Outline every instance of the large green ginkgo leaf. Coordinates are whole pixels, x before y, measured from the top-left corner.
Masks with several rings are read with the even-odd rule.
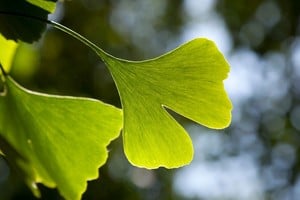
[[[1,91],[0,96],[0,148],[10,164],[20,172],[24,176],[27,183],[38,196],[39,194],[35,183],[42,183],[49,187],[57,187],[62,196],[67,199],[74,200],[79,199],[86,188],[88,180],[94,179],[98,177],[98,168],[103,165],[106,161],[108,154],[106,147],[110,142],[118,136],[122,127],[122,114],[121,110],[96,100],[84,98],[66,97],[56,96],[37,93],[24,89],[15,82],[9,77],[5,77],[5,91]]]
[[[219,129],[227,127],[230,122],[232,105],[224,89],[223,80],[226,78],[229,71],[229,66],[224,57],[219,51],[213,42],[205,39],[195,39],[164,55],[154,59],[139,62],[135,62],[118,59],[99,51],[99,55],[106,63],[114,78],[120,95],[123,108],[124,120],[123,136],[125,152],[127,157],[132,164],[140,167],[155,168],[162,166],[168,168],[180,167],[187,164],[192,160],[193,154],[193,148],[191,140],[184,129],[169,115],[165,108],[168,108],[198,123],[210,128]]]

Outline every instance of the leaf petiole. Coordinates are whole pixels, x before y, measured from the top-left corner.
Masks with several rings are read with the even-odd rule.
[[[78,40],[87,46],[95,52],[103,59],[103,57],[113,57],[113,56],[109,54],[92,42],[83,36],[69,28],[57,22],[49,20],[47,20],[47,23],[60,30],[64,32]]]
[[[109,54],[92,42],[90,41],[86,38],[75,31],[57,22],[40,18],[38,17],[25,14],[21,13],[13,12],[0,11],[0,15],[6,15],[17,16],[27,18],[31,18],[29,19],[35,20],[51,25],[55,28],[64,32],[78,40],[87,46],[99,55],[103,60],[104,62],[105,57],[112,57],[116,59],[118,59]]]
[[[5,76],[7,75],[2,65],[1,64],[0,62],[0,96],[5,96],[7,91],[6,89],[5,82]]]

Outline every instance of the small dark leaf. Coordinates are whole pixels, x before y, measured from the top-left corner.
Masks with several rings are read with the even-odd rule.
[[[46,27],[46,23],[41,21],[42,20],[47,20],[47,17],[50,12],[54,11],[55,6],[55,2],[51,1],[43,0],[31,0],[27,1],[23,0],[0,0],[0,32],[5,38],[14,40],[16,41],[21,40],[25,42],[31,43],[39,39],[42,33]],[[42,19],[37,21],[37,18]]]

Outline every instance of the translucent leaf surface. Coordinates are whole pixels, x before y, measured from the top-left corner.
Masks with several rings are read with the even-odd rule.
[[[123,136],[125,152],[127,157],[132,164],[140,167],[155,168],[162,166],[169,168],[179,167],[187,164],[192,160],[193,154],[193,148],[191,140],[184,129],[169,115],[165,108],[168,108],[198,123],[210,128],[219,129],[227,127],[230,122],[232,105],[224,89],[223,82],[229,71],[229,66],[223,56],[216,47],[213,42],[205,39],[195,39],[160,57],[146,61],[134,62],[118,59],[100,52],[98,52],[109,68],[117,85],[122,103],[124,115],[124,125]]]
[[[108,153],[106,148],[110,141],[118,137],[122,124],[122,114],[120,110],[114,107],[92,99],[55,96],[42,94],[29,91],[16,84],[10,77],[6,77],[6,94],[1,93],[0,100],[0,148],[6,156],[12,167],[15,167],[24,176],[27,183],[38,196],[38,191],[35,183],[42,183],[49,187],[57,187],[59,191],[64,198],[74,200],[79,199],[86,188],[88,180],[94,179],[98,177],[98,168],[103,165],[106,161]]]
[[[44,10],[48,11],[50,13],[54,12],[55,8],[55,2],[58,0],[28,0],[26,1],[34,5],[43,9]]]
[[[12,64],[13,58],[15,54],[18,45],[19,44],[11,40],[6,40],[0,33],[0,63],[3,67],[6,72],[9,72]],[[0,73],[1,75],[1,70]]]
[[[41,0],[0,0],[0,31],[7,39],[11,39],[16,41],[21,40],[25,42],[29,42],[30,43],[39,39],[42,33],[46,27],[46,23],[39,21],[42,20],[47,20],[48,14],[54,11],[55,7],[55,1]],[[33,19],[38,17],[40,20]]]

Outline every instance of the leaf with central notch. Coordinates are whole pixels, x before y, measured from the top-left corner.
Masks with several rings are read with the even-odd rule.
[[[191,162],[193,155],[193,148],[191,140],[182,126],[179,125],[169,114],[165,108],[168,108],[187,118],[210,128],[219,129],[227,127],[231,120],[231,113],[232,105],[224,89],[223,80],[226,78],[229,71],[229,66],[224,57],[219,51],[213,42],[205,39],[195,39],[164,55],[154,59],[144,61],[136,62],[119,59],[98,51],[99,56],[104,60],[112,74],[118,88],[123,108],[124,118],[123,140],[125,152],[127,157],[132,164],[140,167],[151,168],[157,168],[161,166],[168,168],[173,168],[182,166]]]

